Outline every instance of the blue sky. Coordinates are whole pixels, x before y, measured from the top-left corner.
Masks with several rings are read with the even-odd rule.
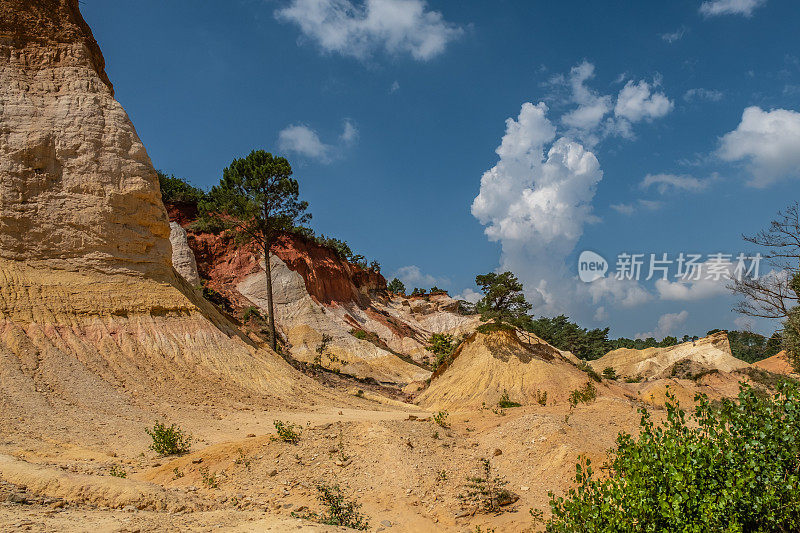
[[[707,329],[744,327],[722,285],[671,277],[667,282],[602,280],[588,285],[577,280],[577,255],[591,249],[614,265],[618,253],[754,253],[739,237],[763,228],[780,208],[797,199],[800,164],[800,12],[794,0],[732,0],[608,3],[590,2],[364,0],[118,1],[85,0],[81,8],[105,55],[108,74],[156,166],[205,188],[217,182],[225,165],[254,149],[265,149],[288,157],[312,210],[315,231],[347,240],[355,251],[380,261],[387,279],[398,273],[409,285],[437,285],[468,297],[476,274],[509,267],[518,274],[539,314],[566,313],[588,327],[611,325],[613,335],[705,333]],[[776,324],[752,323],[755,329],[769,334]]]

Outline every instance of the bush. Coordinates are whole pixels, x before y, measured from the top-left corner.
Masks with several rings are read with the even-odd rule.
[[[481,512],[490,513],[502,511],[501,506],[516,501],[515,495],[503,487],[508,483],[503,477],[494,474],[491,463],[488,459],[480,459],[480,473],[476,476],[469,476],[465,485],[466,490],[459,497],[462,501],[475,507]]]
[[[217,477],[216,472],[210,474],[208,470],[209,469],[205,468],[200,470],[202,483],[207,488],[211,489],[215,489],[219,487],[219,480]]]
[[[617,379],[617,375],[615,369],[612,367],[605,367],[603,371],[602,372],[602,377],[606,379],[612,380],[616,380]]]
[[[329,525],[342,526],[359,530],[368,530],[370,521],[359,511],[361,504],[347,499],[339,485],[328,485],[320,482],[317,486],[318,494],[317,498],[326,509],[322,514],[311,512],[302,515],[292,512],[293,516]]]
[[[576,407],[580,403],[591,403],[596,399],[597,393],[596,389],[593,383],[589,380],[582,388],[571,391],[569,398],[569,403],[572,408]]]
[[[367,332],[363,330],[359,329],[354,329],[349,332],[356,338],[362,340],[367,340],[369,336]]]
[[[438,425],[444,428],[448,428],[450,426],[447,420],[450,414],[446,411],[440,411],[432,416],[433,421]]]
[[[588,363],[582,362],[578,365],[578,368],[586,373],[590,378],[596,382],[601,382],[602,378]]]
[[[499,399],[498,406],[501,408],[508,408],[517,407],[521,406],[521,404],[510,399],[508,392],[504,389],[503,393],[500,400]]]
[[[618,436],[616,449],[611,451],[606,479],[596,479],[590,461],[584,459],[576,466],[575,487],[564,498],[551,495],[552,518],[547,525],[547,532],[679,531],[684,532],[784,532],[800,530],[800,393],[796,384],[783,382],[774,396],[765,397],[746,385],[740,387],[738,401],[726,399],[715,409],[704,395],[697,395],[694,414],[687,417],[672,394],[668,394],[667,420],[656,427],[646,410],[641,410],[641,432],[638,439],[623,433]]]
[[[205,196],[205,192],[198,188],[192,186],[185,179],[177,178],[173,175],[167,175],[164,171],[156,170],[162,195],[162,200],[164,204],[173,203],[188,203],[197,205]]]
[[[113,466],[112,466],[109,472],[109,475],[115,477],[122,478],[126,478],[127,476],[127,471],[126,471],[121,467],[115,465]]]
[[[156,422],[152,429],[146,427],[145,432],[154,440],[148,448],[163,456],[184,454],[190,451],[192,437],[184,434],[182,430],[174,424],[169,427],[160,422]]]
[[[535,398],[537,403],[541,406],[546,406],[547,400],[547,395],[548,397],[547,391],[539,391],[538,388],[535,392]]]
[[[278,435],[272,437],[273,440],[280,440],[287,443],[296,444],[299,442],[300,434],[300,426],[289,423],[285,423],[279,420],[274,420],[274,426]]]

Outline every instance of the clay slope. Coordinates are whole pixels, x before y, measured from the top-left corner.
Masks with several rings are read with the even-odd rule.
[[[525,334],[522,338],[516,331],[497,331],[490,334],[475,333],[456,350],[452,363],[442,372],[431,380],[430,386],[417,397],[417,403],[427,408],[457,410],[486,406],[492,407],[496,406],[503,392],[507,391],[511,399],[524,405],[536,404],[539,394],[547,392],[547,403],[565,403],[571,392],[584,386],[589,380],[587,374],[579,369],[555,348],[533,335]],[[596,384],[599,395],[605,391],[606,385]]]
[[[640,377],[644,379],[665,378],[674,375],[673,368],[678,363],[683,367],[692,367],[696,373],[703,370],[717,370],[723,372],[729,372],[748,367],[748,364],[732,356],[726,332],[719,332],[694,342],[688,342],[665,348],[650,348],[639,350],[623,348],[611,351],[601,358],[589,363],[598,373],[609,367],[613,368],[619,377]],[[676,373],[681,368],[675,368]]]
[[[789,361],[785,350],[784,350],[770,357],[752,364],[752,366],[777,374],[792,375],[797,375],[797,373],[792,366]]]
[[[408,298],[386,292],[386,280],[377,272],[365,270],[342,259],[332,250],[298,235],[285,235],[274,246],[270,255],[276,316],[279,329],[288,343],[291,356],[303,362],[317,362],[323,366],[362,378],[372,378],[385,383],[403,384],[427,379],[431,372],[424,366],[434,358],[425,348],[432,333],[462,334],[472,332],[479,322],[477,317],[459,314],[457,301],[443,293],[421,297]],[[226,236],[194,232],[191,225],[196,214],[186,206],[168,206],[173,225],[173,245],[179,244],[175,255],[185,259],[175,265],[180,272],[186,266],[186,256],[195,256],[199,274],[209,286],[223,294],[233,303],[233,314],[240,314],[246,307],[255,306],[266,311],[266,283],[263,259],[247,247],[242,247]],[[183,239],[178,222],[184,225],[189,239]]]
[[[301,403],[311,397],[330,398],[311,381],[299,375],[275,354],[256,347],[173,271],[167,214],[162,204],[154,169],[124,110],[116,101],[104,72],[102,55],[79,12],[76,0],[22,2],[7,0],[0,2],[0,64],[3,111],[0,132],[0,371],[0,415],[7,430],[25,430],[41,436],[61,430],[80,432],[99,421],[153,419],[154,409],[215,399],[224,402],[274,402],[290,397]]]

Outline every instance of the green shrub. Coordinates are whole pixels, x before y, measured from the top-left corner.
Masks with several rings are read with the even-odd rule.
[[[164,456],[171,455],[178,455],[188,453],[190,450],[192,437],[184,434],[182,430],[174,424],[169,427],[160,422],[156,422],[152,429],[146,427],[145,432],[152,438],[152,442],[149,448],[159,454]]]
[[[313,512],[302,514],[291,512],[292,516],[314,521],[323,524],[347,527],[358,530],[369,530],[369,520],[359,512],[361,504],[347,499],[339,485],[328,485],[320,482],[317,486],[318,494],[317,499],[321,502],[325,509],[321,514]]]
[[[219,481],[217,477],[216,472],[210,474],[207,467],[200,470],[202,483],[207,488],[211,489],[215,489],[219,487]]]
[[[517,407],[521,406],[521,404],[510,399],[508,392],[504,389],[503,393],[500,400],[499,399],[498,406],[501,408],[510,408]]]
[[[569,403],[572,408],[576,407],[580,403],[591,403],[596,399],[597,393],[596,389],[593,383],[589,380],[582,388],[571,391],[569,398]]]
[[[272,437],[273,440],[280,440],[287,443],[296,444],[299,442],[300,436],[300,426],[289,423],[285,423],[279,420],[274,420],[274,426],[278,435]]]
[[[167,175],[164,171],[156,170],[162,195],[162,200],[165,204],[174,203],[185,203],[196,204],[205,197],[205,192],[191,185],[185,179],[177,178],[173,175]]]
[[[602,377],[587,363],[581,362],[578,366],[581,370],[585,372],[590,378],[596,382],[602,382]]]
[[[242,312],[242,322],[247,323],[253,318],[257,320],[261,320],[264,318],[259,311],[258,307],[254,306],[249,306]]]
[[[369,338],[369,334],[365,331],[361,329],[354,329],[349,332],[356,338],[362,340],[366,340]]]
[[[695,413],[687,417],[672,394],[668,394],[666,422],[656,426],[643,408],[638,439],[622,432],[605,468],[609,472],[600,479],[595,477],[590,461],[584,459],[576,466],[575,487],[564,497],[551,496],[552,517],[546,527],[550,533],[571,532],[668,531],[691,532],[787,532],[800,530],[800,393],[796,384],[784,382],[773,397],[765,397],[750,387],[742,385],[737,400],[724,399],[716,409],[704,395],[697,395]]]
[[[494,474],[491,463],[488,459],[480,459],[480,473],[476,476],[469,476],[465,485],[465,492],[458,496],[464,503],[474,506],[478,512],[495,513],[502,510],[502,505],[515,501],[511,492],[504,488],[508,482],[502,477]]]
[[[121,467],[116,466],[118,465],[113,465],[110,470],[109,473],[110,476],[121,478],[126,478],[127,476],[127,471],[126,471]]]
[[[602,377],[606,379],[612,380],[616,380],[617,376],[616,372],[614,368],[609,366],[610,367],[605,367],[602,372]]]
[[[537,403],[541,406],[546,406],[547,400],[547,391],[540,391],[537,389],[534,394],[535,394],[535,398]]]
[[[450,426],[447,420],[450,414],[446,411],[440,411],[432,416],[433,421],[438,425],[444,428],[448,428]]]

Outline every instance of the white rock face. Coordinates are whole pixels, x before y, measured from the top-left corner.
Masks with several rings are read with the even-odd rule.
[[[170,242],[172,246],[172,264],[176,271],[193,286],[200,286],[200,279],[197,268],[196,260],[193,252],[189,246],[186,231],[177,222],[170,222]]]
[[[103,69],[103,56],[78,11],[77,0],[54,2],[3,2],[0,25],[0,166],[0,258],[70,270],[92,269],[110,273],[134,271],[157,277],[167,276],[170,270],[169,229],[154,168],[125,111],[113,97],[113,91]]]

